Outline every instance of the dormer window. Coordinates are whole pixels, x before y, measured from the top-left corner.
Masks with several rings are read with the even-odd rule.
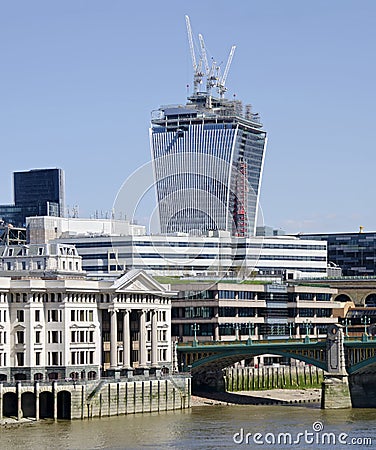
[[[13,256],[14,252],[14,249],[10,248],[8,251],[8,256]]]
[[[38,250],[38,254],[39,256],[43,255],[43,247],[39,247]]]

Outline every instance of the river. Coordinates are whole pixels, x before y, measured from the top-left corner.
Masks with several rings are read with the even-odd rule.
[[[170,412],[132,415],[79,421],[41,421],[28,424],[10,425],[1,428],[0,449],[49,449],[205,449],[252,448],[302,448],[306,449],[327,448],[349,448],[351,438],[356,440],[351,448],[376,448],[376,410],[355,409],[343,410],[321,410],[317,405],[297,406],[242,406],[197,406],[187,410]],[[331,433],[332,443],[321,445],[324,432]],[[246,444],[246,433],[251,433]],[[286,435],[277,437],[279,432]],[[291,438],[291,442],[282,440]],[[365,439],[371,439],[371,445]]]

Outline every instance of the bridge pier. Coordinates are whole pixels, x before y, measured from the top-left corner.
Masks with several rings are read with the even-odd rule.
[[[347,375],[341,376],[340,375],[336,376],[333,375],[327,376],[324,375],[324,380],[322,384],[321,405],[321,409],[339,409],[350,408],[352,407],[349,386],[348,379]]]
[[[327,344],[327,371],[324,375],[324,380],[322,384],[321,409],[337,409],[350,408],[352,407],[347,373],[345,363],[345,359],[343,341],[343,334],[342,327],[337,325],[333,325],[328,328]]]

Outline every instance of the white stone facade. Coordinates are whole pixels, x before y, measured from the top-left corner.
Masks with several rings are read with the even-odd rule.
[[[18,379],[32,379],[97,378],[106,370],[116,371],[138,369],[155,369],[163,367],[171,368],[171,292],[141,271],[131,271],[115,281],[95,281],[84,278],[59,278],[49,279],[25,277],[0,277],[0,378],[7,381]]]
[[[30,274],[37,275],[49,273],[72,274],[82,274],[82,259],[79,255],[74,245],[58,243],[49,243],[47,244],[13,245],[7,246],[0,246],[0,276],[15,272],[20,276],[29,276]]]

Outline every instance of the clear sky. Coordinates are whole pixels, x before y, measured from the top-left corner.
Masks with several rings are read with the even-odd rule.
[[[67,205],[79,205],[81,217],[93,215],[95,210],[110,211],[117,192],[125,179],[142,164],[150,160],[148,130],[151,111],[164,104],[185,102],[188,84],[192,85],[192,72],[184,16],[190,16],[194,34],[203,33],[210,54],[218,61],[225,61],[233,43],[237,48],[227,82],[228,94],[253,105],[254,111],[259,112],[269,137],[262,187],[261,204],[266,224],[294,232],[357,231],[360,224],[368,231],[376,230],[375,192],[376,94],[376,4],[375,0],[268,0],[142,1],[66,0],[62,1],[20,0],[12,2],[1,0],[0,21],[0,180],[0,203],[10,203],[12,199],[12,171],[35,168],[62,167],[66,174]]]

